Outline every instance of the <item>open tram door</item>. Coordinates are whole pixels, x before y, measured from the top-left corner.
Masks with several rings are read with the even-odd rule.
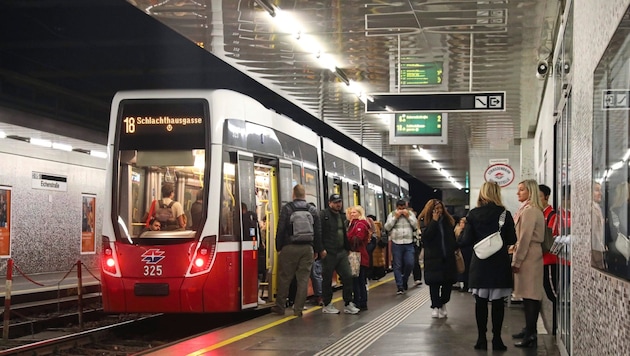
[[[257,260],[259,235],[258,220],[255,213],[257,205],[256,195],[254,155],[250,153],[238,151],[238,172],[237,176],[240,201],[236,204],[241,206],[240,213],[241,229],[240,250],[241,298],[241,305],[242,309],[256,307],[258,304],[258,264]]]

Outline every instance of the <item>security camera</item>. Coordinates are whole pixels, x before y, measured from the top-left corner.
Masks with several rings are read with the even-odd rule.
[[[544,79],[548,73],[549,71],[549,64],[544,60],[540,60],[537,65],[536,73],[536,77],[539,79]]]

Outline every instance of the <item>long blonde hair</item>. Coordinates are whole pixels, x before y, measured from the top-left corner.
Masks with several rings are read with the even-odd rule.
[[[477,207],[485,205],[489,203],[494,203],[495,205],[503,207],[502,199],[501,194],[501,188],[497,182],[491,181],[483,183],[480,189],[478,198],[477,203]]]
[[[541,210],[545,210],[543,206],[538,193],[539,189],[537,181],[533,179],[527,179],[518,183],[523,185],[528,190],[529,194],[529,204]]]

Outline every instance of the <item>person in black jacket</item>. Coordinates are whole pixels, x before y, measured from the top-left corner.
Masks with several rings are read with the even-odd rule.
[[[458,242],[460,247],[472,246],[499,229],[499,218],[505,210],[505,220],[500,232],[504,244],[499,251],[485,259],[480,259],[473,252],[469,274],[469,285],[475,298],[475,313],[478,331],[478,339],[473,348],[487,350],[487,341],[486,337],[488,314],[488,301],[492,302],[492,327],[493,337],[492,344],[493,350],[507,350],[501,338],[501,332],[504,316],[504,309],[503,298],[511,296],[513,284],[512,271],[507,246],[515,244],[517,239],[513,219],[509,211],[503,206],[501,197],[500,186],[494,182],[486,182],[481,187],[476,207],[468,213],[463,235]]]
[[[353,281],[351,269],[348,258],[348,253],[350,250],[350,244],[347,235],[347,220],[343,211],[342,213],[342,197],[338,194],[332,194],[329,198],[329,208],[320,211],[320,217],[322,229],[322,238],[323,250],[321,254],[322,272],[322,295],[324,307],[322,308],[322,312],[328,314],[337,314],[341,312],[332,304],[332,276],[335,271],[341,279],[343,289],[342,294],[345,305],[344,309],[344,313],[351,314],[357,314],[360,310],[353,302]]]
[[[457,244],[454,232],[454,219],[445,208],[443,202],[437,199],[431,199],[425,206],[423,210],[420,214],[420,218],[424,223],[424,230],[421,231],[422,241],[424,252],[424,271],[425,283],[429,286],[430,290],[432,314],[432,318],[443,318],[447,317],[446,304],[450,301],[451,291],[451,286],[457,279],[457,272],[455,258],[455,252]]]
[[[285,315],[286,299],[289,293],[289,287],[294,277],[297,281],[297,290],[293,307],[295,316],[301,317],[306,298],[310,274],[313,262],[323,250],[321,236],[321,225],[317,209],[307,204],[305,200],[305,189],[303,185],[298,184],[293,187],[293,201],[284,205],[281,209],[279,217],[275,243],[278,254],[278,276],[276,305],[271,308],[272,312],[281,315]],[[306,234],[297,236],[296,226],[292,222],[292,214],[297,211],[302,212],[307,211],[312,217],[311,231]]]

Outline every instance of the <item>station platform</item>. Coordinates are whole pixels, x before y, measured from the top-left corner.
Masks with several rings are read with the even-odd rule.
[[[507,351],[492,351],[490,340],[487,351],[473,349],[477,336],[474,308],[474,298],[470,293],[453,290],[451,300],[447,305],[448,317],[440,319],[431,317],[429,289],[426,285],[411,287],[404,295],[397,295],[393,275],[389,274],[379,281],[370,281],[368,309],[356,315],[344,314],[341,291],[336,291],[333,297],[334,305],[341,310],[341,314],[323,314],[320,306],[309,307],[301,318],[293,316],[292,310],[287,309],[285,317],[271,313],[250,321],[194,337],[184,341],[147,352],[143,355],[264,355],[441,355],[451,356],[496,354],[513,355],[560,355],[554,336],[547,333],[540,318],[538,325],[538,346],[522,350],[514,346],[511,334],[519,332],[524,327],[524,316],[522,306],[514,303],[506,307],[502,336],[504,342],[508,347]],[[487,329],[492,329],[490,320]],[[493,337],[488,330],[489,340]]]
[[[78,284],[78,280],[76,268],[69,272],[59,272],[41,273],[24,276],[14,271],[11,284],[11,296],[37,293],[76,288]],[[83,287],[99,285],[100,271],[93,271],[94,275],[83,270],[81,279]],[[6,285],[6,272],[4,268],[0,277],[0,299],[6,296],[7,283]]]

